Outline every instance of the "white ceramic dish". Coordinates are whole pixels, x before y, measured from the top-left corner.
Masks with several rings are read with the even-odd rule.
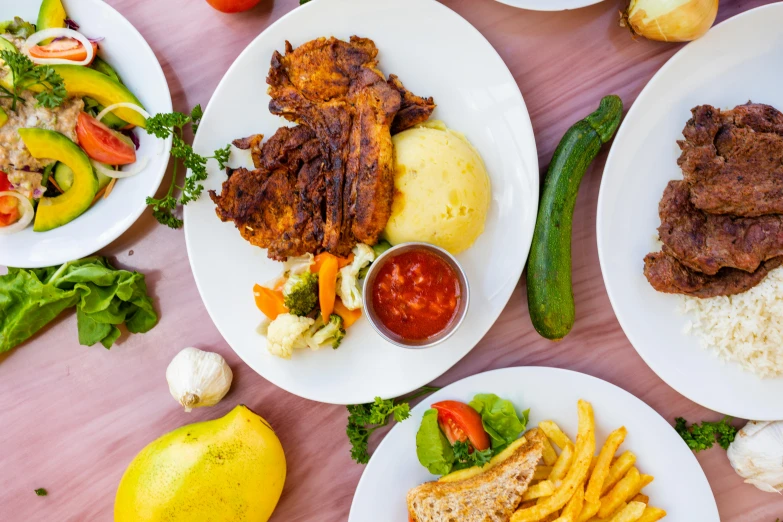
[[[260,132],[268,136],[286,122],[269,113],[265,79],[273,50],[283,50],[286,39],[296,46],[318,37],[332,35],[345,39],[355,34],[372,38],[378,47],[381,70],[396,74],[414,93],[434,97],[438,107],[433,117],[466,134],[483,156],[492,181],[493,198],[485,232],[470,249],[458,256],[471,285],[471,309],[459,332],[446,342],[426,350],[404,350],[382,340],[364,318],[351,328],[339,350],[300,351],[287,361],[268,354],[265,339],[255,331],[262,317],[253,302],[252,285],[269,281],[281,274],[282,264],[267,259],[266,252],[243,241],[233,224],[220,222],[207,195],[185,208],[185,232],[191,265],[201,296],[219,331],[243,360],[265,378],[291,393],[317,401],[342,404],[368,402],[376,396],[391,397],[401,395],[439,376],[471,350],[498,317],[519,280],[531,242],[538,200],[538,163],[530,118],[515,80],[491,45],[466,21],[435,0],[314,0],[288,14],[261,34],[241,54],[221,82],[207,108],[195,144],[196,152],[209,152],[236,138]],[[226,176],[211,163],[206,188],[219,190]]]
[[[644,473],[653,475],[656,479],[644,490],[651,500],[651,504],[667,510],[667,520],[681,521],[719,522],[718,510],[708,482],[696,458],[669,424],[646,404],[627,392],[609,383],[587,375],[562,369],[539,367],[519,367],[492,371],[465,378],[428,397],[413,409],[409,419],[395,426],[377,448],[357,485],[348,522],[395,522],[407,520],[405,494],[412,487],[435,478],[417,461],[415,437],[423,414],[433,402],[450,399],[468,402],[478,393],[494,393],[513,402],[518,410],[531,408],[529,428],[544,420],[554,420],[573,440],[577,430],[577,401],[582,398],[592,403],[595,415],[597,452],[611,431],[621,426],[628,428],[628,435],[620,451],[631,450],[637,455],[636,466]]]
[[[171,141],[163,141],[148,135],[142,130],[136,130],[141,142],[140,156],[145,151],[159,152],[140,173],[130,178],[118,180],[110,197],[105,200],[101,199],[86,212],[68,224],[47,232],[33,232],[32,225],[18,233],[0,237],[0,265],[31,268],[54,265],[90,255],[116,239],[134,223],[146,208],[146,198],[155,194],[167,167]],[[172,112],[171,96],[165,76],[152,50],[137,30],[118,12],[101,0],[62,0],[69,17],[81,25],[80,31],[90,37],[105,37],[100,43],[100,56],[115,68],[122,80],[139,99],[150,114]],[[0,21],[18,16],[35,24],[41,0],[0,0]]]
[[[751,100],[783,108],[783,34],[779,29],[783,21],[783,4],[777,3],[746,12],[716,26],[704,37],[686,46],[662,68],[643,90],[626,117],[615,139],[603,176],[598,204],[597,225],[598,248],[604,280],[616,315],[628,338],[648,365],[668,384],[693,401],[720,412],[743,418],[770,420],[783,418],[783,378],[761,379],[733,364],[725,364],[700,347],[699,339],[682,332],[688,319],[677,312],[681,297],[658,293],[649,285],[642,273],[644,255],[657,250],[658,204],[668,180],[683,178],[676,161],[680,153],[676,143],[693,107],[702,104],[710,104],[720,108],[730,108]]]
[[[558,11],[575,9],[599,3],[604,0],[495,0],[501,3],[516,7],[530,10],[545,11]]]

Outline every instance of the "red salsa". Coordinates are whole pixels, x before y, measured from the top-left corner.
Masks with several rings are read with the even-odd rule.
[[[372,301],[375,314],[386,328],[403,339],[414,341],[424,340],[434,336],[446,329],[450,324],[458,309],[461,292],[458,276],[448,263],[435,254],[422,250],[411,250],[390,258],[381,266],[372,286]]]

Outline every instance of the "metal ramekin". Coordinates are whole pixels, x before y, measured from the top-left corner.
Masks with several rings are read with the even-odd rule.
[[[467,314],[470,298],[468,279],[464,270],[455,257],[442,248],[424,242],[409,242],[400,244],[391,248],[378,257],[370,266],[363,283],[363,297],[365,313],[370,323],[378,334],[387,341],[399,347],[415,349],[428,348],[444,342],[456,332],[463,322]],[[424,250],[436,255],[450,265],[456,273],[460,287],[461,295],[456,313],[447,328],[434,336],[426,339],[415,341],[405,340],[385,327],[376,314],[373,306],[372,285],[381,266],[387,261],[395,256],[412,250]]]

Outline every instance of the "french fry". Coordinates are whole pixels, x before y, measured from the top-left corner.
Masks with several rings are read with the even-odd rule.
[[[629,451],[625,451],[612,465],[602,487],[601,495],[605,495],[613,486],[623,478],[635,463],[636,455]]]
[[[641,502],[645,504],[649,504],[649,496],[639,493],[632,498],[632,501]]]
[[[553,466],[556,461],[558,456],[548,438],[544,437],[542,457],[545,465],[549,466]]]
[[[552,495],[555,491],[554,484],[548,480],[544,480],[536,484],[529,487],[522,497],[522,501],[526,501],[548,496]]]
[[[667,513],[662,509],[654,507],[647,506],[644,511],[642,515],[636,522],[654,522],[659,520],[665,517]]]
[[[586,522],[592,519],[597,514],[600,507],[600,502],[591,503],[585,500],[582,510],[576,522]]]
[[[597,465],[598,456],[593,456],[591,463],[588,469],[588,477],[591,476],[594,470],[596,463]]]
[[[640,477],[640,481],[638,486],[636,490],[632,492],[634,496],[640,494],[643,488],[650,484],[654,480],[654,476],[643,474]]]
[[[516,452],[519,447],[526,443],[527,439],[523,436],[510,444],[502,451],[496,455],[486,464],[482,467],[473,467],[452,472],[439,478],[437,482],[452,482],[465,480],[471,478],[487,471],[495,467],[500,464]]]
[[[569,444],[573,445],[573,443],[565,433],[560,428],[554,421],[543,421],[539,423],[539,427],[553,443],[557,445],[563,451]]]
[[[627,435],[627,430],[624,426],[613,432],[609,435],[600,452],[593,472],[590,478],[585,494],[585,499],[590,502],[597,502],[600,498],[603,485],[609,473],[612,459]]]
[[[578,487],[582,486],[587,476],[588,467],[595,452],[595,424],[592,404],[581,399],[578,403],[578,432],[575,452],[572,465],[562,482],[561,486],[550,496],[530,508],[518,510],[511,516],[511,522],[534,522],[554,513],[565,505],[570,499]]]
[[[521,509],[531,507],[535,505],[537,501],[533,500],[529,500],[531,501],[523,501],[518,507],[518,509]]]
[[[574,446],[571,444],[567,444],[564,448],[553,467],[550,476],[547,478],[554,483],[564,478],[572,462],[574,451]]]
[[[627,501],[635,495],[641,479],[641,475],[634,466],[607,494],[606,496],[600,499],[601,505],[598,512],[599,518],[608,518],[617,511],[618,506]]]
[[[537,467],[534,472],[533,480],[543,480],[549,478],[550,475],[553,469],[553,466],[542,465]]]
[[[621,510],[610,519],[610,522],[636,522],[642,515],[645,510],[646,505],[640,502],[630,502]]]
[[[560,518],[564,520],[560,522],[575,522],[581,513],[584,501],[584,486],[580,485],[577,489],[562,511]]]

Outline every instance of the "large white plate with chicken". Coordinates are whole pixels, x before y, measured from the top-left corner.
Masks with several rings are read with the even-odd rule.
[[[207,108],[194,144],[196,152],[210,152],[237,138],[262,133],[267,141],[279,128],[292,124],[270,113],[272,99],[267,92],[267,76],[275,50],[286,55],[286,41],[294,48],[321,37],[335,37],[345,42],[355,35],[370,39],[377,48],[381,72],[387,76],[398,75],[408,90],[424,97],[433,97],[437,106],[430,119],[441,121],[464,134],[483,158],[491,183],[491,200],[483,233],[470,248],[456,256],[467,274],[471,293],[469,312],[459,330],[446,341],[429,349],[403,349],[381,339],[364,316],[351,327],[338,349],[296,351],[288,361],[268,353],[266,339],[257,330],[263,316],[254,304],[253,285],[268,283],[281,275],[283,264],[267,257],[268,251],[244,240],[232,223],[221,222],[216,215],[216,206],[206,194],[186,207],[184,215],[188,254],[200,294],[213,321],[230,346],[256,371],[277,386],[302,397],[323,402],[343,404],[370,402],[376,396],[397,397],[438,377],[470,351],[488,331],[505,306],[522,273],[532,237],[538,198],[538,161],[529,114],[515,80],[493,47],[464,19],[434,0],[405,0],[393,3],[382,0],[316,0],[294,10],[263,32],[240,55],[221,82]],[[219,192],[228,175],[211,166],[205,189]],[[235,153],[231,162],[240,161]]]
[[[603,176],[598,205],[597,230],[599,257],[608,294],[621,326],[641,357],[665,382],[690,399],[713,410],[745,419],[771,420],[783,418],[783,378],[778,375],[783,368],[768,363],[783,360],[779,339],[761,339],[782,316],[774,307],[780,288],[759,299],[749,297],[768,282],[759,270],[780,259],[780,236],[769,233],[780,220],[779,199],[769,185],[754,184],[759,177],[779,176],[783,162],[783,102],[781,57],[783,53],[783,35],[778,29],[783,21],[783,4],[778,3],[745,12],[714,27],[707,35],[685,47],[656,74],[635,102],[616,137]],[[740,314],[721,310],[738,310],[743,302],[753,306]],[[717,314],[698,315],[711,302]],[[705,346],[719,346],[723,351],[702,348],[701,338],[710,340]],[[656,291],[651,284],[664,291],[690,293],[689,297]],[[724,361],[714,353],[738,357]],[[734,292],[731,297],[707,297]],[[767,128],[749,123],[751,117]],[[770,374],[761,378],[753,370]],[[716,276],[707,274],[722,266]]]
[[[512,403],[518,412],[529,409],[528,429],[536,428],[541,421],[553,420],[573,442],[577,434],[577,404],[580,399],[591,403],[594,414],[596,450],[597,454],[610,432],[624,425],[628,434],[616,454],[632,451],[636,457],[634,465],[640,472],[653,476],[654,480],[643,491],[649,498],[649,504],[665,510],[667,515],[661,520],[715,522],[720,520],[715,500],[706,477],[694,455],[671,426],[649,406],[629,393],[611,384],[591,376],[563,369],[540,367],[515,367],[481,373],[456,382],[427,397],[411,411],[410,418],[395,425],[374,452],[357,486],[351,507],[349,522],[372,520],[379,522],[406,521],[406,494],[413,488],[425,482],[437,479],[417,459],[417,432],[420,428],[425,411],[438,401],[454,401],[469,402],[478,394],[493,394]],[[481,507],[486,499],[500,504],[513,495],[500,479],[492,483],[481,483],[482,490],[471,496],[471,483],[463,483],[461,494]],[[480,511],[472,509],[470,520],[501,520],[505,518],[483,517]],[[524,480],[518,475],[512,475],[514,482]]]

